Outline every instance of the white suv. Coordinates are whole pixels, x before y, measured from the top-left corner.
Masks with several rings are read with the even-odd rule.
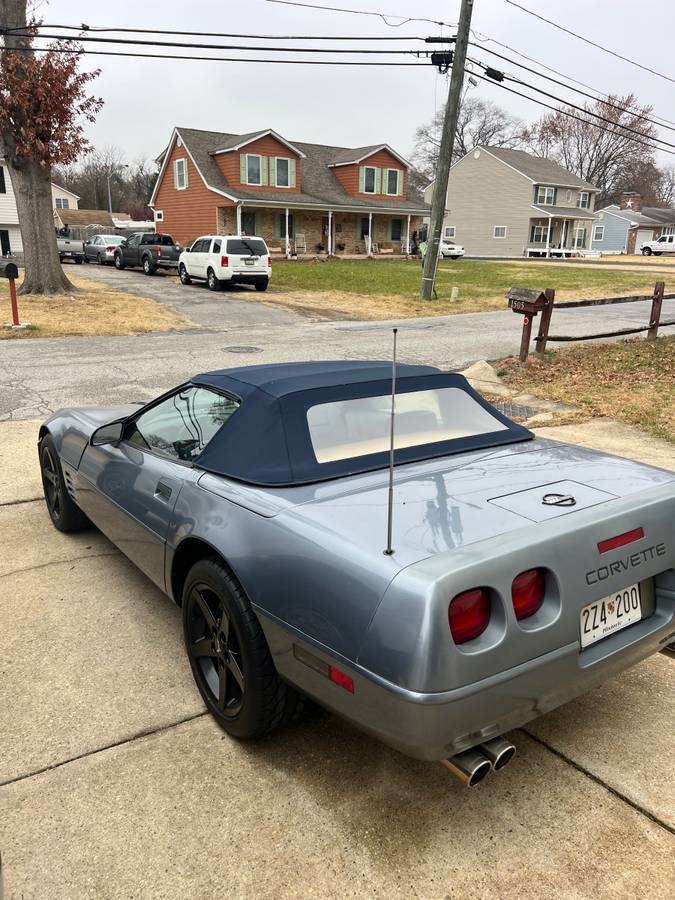
[[[675,235],[670,234],[668,235],[663,235],[656,240],[649,241],[642,243],[640,248],[642,255],[648,256],[653,254],[656,255],[661,255],[661,253],[675,253]]]
[[[188,285],[194,280],[205,280],[210,290],[217,291],[226,284],[253,284],[258,291],[265,291],[269,284],[272,263],[267,245],[261,237],[251,237],[244,235],[206,235],[195,240],[192,245],[180,254],[178,268],[180,278],[183,285]]]

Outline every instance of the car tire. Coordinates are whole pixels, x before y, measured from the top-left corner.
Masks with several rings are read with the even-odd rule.
[[[662,255],[662,251],[652,251],[653,255],[658,256]]]
[[[648,256],[652,254],[652,250],[648,247],[644,247],[641,252],[643,256]]]
[[[218,557],[198,561],[188,573],[182,595],[183,629],[185,645],[192,672],[201,695],[209,711],[223,730],[234,737],[245,740],[260,738],[294,718],[302,705],[302,697],[279,677],[261,627],[243,590],[224,563]]]
[[[219,291],[222,286],[221,281],[217,277],[213,269],[209,268],[207,271],[207,285],[209,290],[214,291]]]
[[[459,259],[459,256],[457,255],[451,255],[450,258],[451,260],[455,260]]]
[[[83,258],[81,257],[76,257],[74,260],[75,264],[79,265],[82,264],[83,260]]]
[[[269,283],[269,279],[265,278],[255,282],[255,287],[256,291],[263,292],[267,290]]]
[[[191,284],[192,280],[190,277],[184,264],[181,263],[178,272],[181,283],[186,286]]]
[[[143,271],[146,276],[151,276],[155,274],[156,270],[156,266],[153,266],[150,257],[146,255],[143,259],[142,264]]]
[[[50,518],[55,527],[62,532],[73,532],[81,530],[90,526],[90,521],[75,503],[68,493],[58,453],[52,435],[47,433],[39,443],[39,457],[44,496]]]
[[[125,265],[121,255],[122,254],[116,253],[114,257],[114,264],[117,270],[122,270],[125,268]]]
[[[83,261],[85,264],[89,264],[90,262],[90,261],[89,257],[85,255],[83,259]]]

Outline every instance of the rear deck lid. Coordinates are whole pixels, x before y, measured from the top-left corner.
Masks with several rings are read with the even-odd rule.
[[[617,494],[602,490],[572,480],[565,480],[545,484],[492,498],[488,502],[505,510],[513,512],[534,522],[541,522],[606,502],[617,498]]]

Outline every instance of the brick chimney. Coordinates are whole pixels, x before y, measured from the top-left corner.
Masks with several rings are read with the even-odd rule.
[[[635,212],[640,212],[642,207],[642,197],[639,193],[633,192],[625,192],[620,197],[620,209],[629,209]]]

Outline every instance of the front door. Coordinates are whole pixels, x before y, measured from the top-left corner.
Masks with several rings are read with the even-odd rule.
[[[78,472],[78,502],[89,517],[147,576],[164,589],[165,547],[176,501],[184,483],[194,477],[192,462],[238,406],[237,402],[206,388],[187,386],[143,410],[126,422],[121,440],[117,444],[89,445],[84,452]]]
[[[242,211],[241,218],[241,227],[243,235],[252,236],[256,236],[256,216],[254,212],[246,211]]]

